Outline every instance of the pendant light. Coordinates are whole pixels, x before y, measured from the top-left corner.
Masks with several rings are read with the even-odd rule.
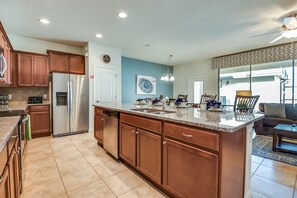
[[[169,66],[167,66],[167,73],[163,74],[160,79],[163,81],[174,81],[175,79],[175,78],[172,73],[169,73]],[[173,55],[169,55],[168,58],[169,62],[171,62],[172,58]]]

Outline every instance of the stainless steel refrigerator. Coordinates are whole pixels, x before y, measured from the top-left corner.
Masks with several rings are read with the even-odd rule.
[[[52,80],[51,85],[52,95],[51,93],[52,100],[53,112],[52,116],[53,124],[53,135],[58,136],[69,135],[77,133],[87,132],[89,127],[89,95],[88,76],[82,75],[68,74],[56,73],[52,73]]]

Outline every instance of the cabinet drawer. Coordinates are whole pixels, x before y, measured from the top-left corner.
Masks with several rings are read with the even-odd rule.
[[[31,106],[30,109],[31,112],[42,111],[49,111],[49,105],[38,105],[36,106]]]
[[[200,146],[214,150],[219,151],[219,134],[209,132],[202,129],[196,129],[179,125],[170,123],[164,123],[164,135],[170,137],[194,144]]]
[[[139,117],[127,114],[121,114],[120,117],[121,121],[132,125],[136,127],[138,127],[144,129],[161,134],[162,130],[162,126],[161,121],[154,120],[150,118],[150,119],[145,118],[141,117]]]
[[[8,151],[6,144],[0,154],[0,163],[1,161],[0,166],[0,176],[1,176],[3,172],[6,165],[8,159],[8,155],[7,151]]]
[[[94,110],[96,115],[103,115],[103,109],[96,107],[95,106],[95,110]]]

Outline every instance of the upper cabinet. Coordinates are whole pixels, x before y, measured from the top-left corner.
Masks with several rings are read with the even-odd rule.
[[[85,74],[85,59],[83,55],[72,54],[68,53],[50,50],[46,51],[49,55],[49,66],[50,72],[73,73],[71,74]]]
[[[0,23],[0,54],[4,54],[3,55],[5,59],[6,65],[6,69],[4,75],[5,76],[0,76],[0,83],[6,85],[10,85],[11,83],[11,53],[12,49],[13,49],[11,44],[3,27],[1,21]],[[2,67],[1,69],[3,69]]]
[[[26,86],[33,87],[31,86],[42,87],[48,87],[48,76],[49,72],[48,67],[48,56],[46,55],[36,54],[23,52],[19,52],[17,57],[18,63],[18,86]]]

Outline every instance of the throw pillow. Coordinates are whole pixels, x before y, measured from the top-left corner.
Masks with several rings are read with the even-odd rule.
[[[285,105],[283,104],[264,104],[264,112],[265,116],[269,117],[286,118]]]

